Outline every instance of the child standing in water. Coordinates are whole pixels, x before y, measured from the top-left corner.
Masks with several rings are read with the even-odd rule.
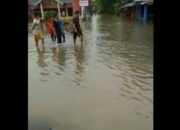
[[[52,40],[52,42],[55,42],[56,40],[56,36],[54,27],[53,22],[53,16],[50,20],[49,18],[48,25],[48,30]]]
[[[58,44],[62,43],[61,35],[62,35],[60,27],[60,22],[57,14],[55,14],[54,18],[53,23],[56,33],[57,38],[57,42]]]
[[[37,13],[36,15],[35,13],[35,19],[33,21],[32,25],[32,29],[35,41],[37,49],[38,47],[38,43],[41,38],[42,45],[44,46],[44,38],[42,28],[42,22],[40,21],[42,21]]]
[[[63,38],[63,42],[65,42],[65,38],[64,25],[62,18],[63,17],[59,18],[60,26],[60,28],[61,34]]]

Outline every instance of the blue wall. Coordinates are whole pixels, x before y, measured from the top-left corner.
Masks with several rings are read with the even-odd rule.
[[[144,21],[147,21],[148,19],[148,6],[146,5],[144,5]]]
[[[148,6],[146,5],[137,5],[136,8],[137,8],[136,17],[137,19],[147,21],[148,19]]]

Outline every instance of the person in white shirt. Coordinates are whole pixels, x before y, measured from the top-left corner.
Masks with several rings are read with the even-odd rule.
[[[35,19],[33,21],[32,26],[32,30],[34,37],[37,49],[38,47],[38,43],[41,38],[42,45],[44,46],[44,38],[42,28],[42,21],[38,14],[35,14]]]

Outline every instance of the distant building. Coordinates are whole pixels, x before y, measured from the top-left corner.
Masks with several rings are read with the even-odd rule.
[[[72,3],[73,13],[78,10],[79,11],[81,11],[79,3],[79,0],[72,0]]]
[[[93,0],[89,0],[89,6],[87,7],[85,7],[85,12],[84,10],[86,17],[87,15],[87,17],[92,15],[92,10]]]
[[[73,0],[28,0],[28,9],[29,19],[33,13],[40,13],[42,18],[44,18],[44,11],[53,10],[57,12],[58,12],[59,16],[64,13],[65,16],[72,16],[73,14],[72,3],[71,1]]]
[[[72,0],[72,2],[73,12],[78,11],[76,10],[80,11],[80,14],[83,15],[85,15],[81,13],[84,12],[86,16],[87,15],[91,15],[91,12],[92,8],[91,10],[92,4],[92,0],[88,0],[88,6],[84,8],[84,10],[83,12],[82,9],[83,9],[81,6],[80,8],[79,0]]]
[[[73,9],[72,4],[72,0],[61,0],[64,4],[64,8],[63,6],[62,11],[64,9],[66,17],[67,16],[73,16]]]
[[[141,1],[139,0],[135,0],[137,13],[136,12],[137,19],[146,21],[153,18],[153,0],[141,0]]]
[[[133,1],[121,7],[121,11],[123,16],[128,16],[132,18],[133,19],[143,20],[146,21],[153,18],[153,0],[133,0]]]

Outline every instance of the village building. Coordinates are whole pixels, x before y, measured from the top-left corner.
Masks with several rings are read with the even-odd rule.
[[[79,2],[79,0],[28,0],[28,20],[32,20],[33,18],[33,14],[35,13],[39,13],[43,19],[44,17],[44,12],[51,10],[58,12],[59,16],[61,15],[64,16],[73,16],[73,14],[76,10],[80,11],[81,16],[82,14],[82,7],[80,7]],[[88,0],[89,4],[89,6],[84,8],[84,10],[85,14],[90,15],[91,13],[92,0]]]
[[[146,21],[152,19],[153,19],[153,0],[133,0],[133,1],[125,5],[120,8],[121,10],[122,15],[125,16],[131,17],[132,19],[136,19]]]
[[[28,0],[28,13],[29,19],[32,19],[34,13],[39,13],[43,19],[44,17],[44,12],[47,11],[52,10],[58,12],[59,16],[62,14],[62,15],[67,16],[72,16],[73,14],[72,3],[71,1],[73,0]]]

